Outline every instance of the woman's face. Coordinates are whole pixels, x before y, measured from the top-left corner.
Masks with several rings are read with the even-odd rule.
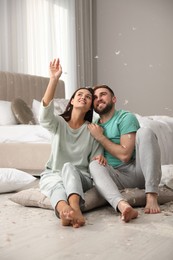
[[[93,97],[89,90],[85,89],[79,89],[76,93],[74,97],[71,101],[71,105],[72,104],[74,108],[80,108],[84,111],[86,112],[91,108]]]

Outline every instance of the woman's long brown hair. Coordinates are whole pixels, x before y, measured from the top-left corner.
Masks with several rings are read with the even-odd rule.
[[[92,122],[93,114],[93,107],[94,93],[93,89],[89,87],[80,87],[82,88],[78,88],[73,94],[69,101],[65,110],[60,116],[62,116],[65,120],[66,121],[68,122],[71,118],[72,108],[73,110],[73,105],[71,103],[72,100],[75,96],[78,91],[83,89],[87,89],[92,95],[92,102],[90,110],[86,112],[84,119],[86,121]]]

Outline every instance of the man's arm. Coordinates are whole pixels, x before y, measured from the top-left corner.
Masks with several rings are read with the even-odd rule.
[[[92,136],[103,146],[106,151],[107,151],[113,156],[117,158],[123,162],[127,162],[126,163],[131,159],[135,146],[135,143],[136,133],[134,132],[126,134],[121,136],[120,140],[120,144],[116,144],[111,141],[106,137],[104,136],[102,127],[96,124],[89,124],[88,127],[90,131]]]

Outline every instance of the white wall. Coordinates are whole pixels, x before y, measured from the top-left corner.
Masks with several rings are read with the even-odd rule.
[[[143,115],[168,115],[173,116],[173,0],[93,0],[93,28],[94,84],[106,84],[113,88],[118,99],[117,108],[125,109]]]

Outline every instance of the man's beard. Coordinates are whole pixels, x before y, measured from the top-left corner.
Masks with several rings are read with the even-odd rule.
[[[99,115],[103,115],[111,111],[112,108],[114,104],[112,103],[110,103],[106,105],[107,106],[102,109],[100,109],[94,108],[95,112],[99,114]]]

